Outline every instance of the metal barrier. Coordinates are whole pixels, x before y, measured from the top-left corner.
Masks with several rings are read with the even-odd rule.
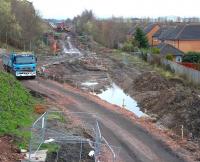
[[[29,150],[29,162],[34,161],[34,158],[36,158],[38,152],[44,144],[50,144],[54,143],[59,144],[60,148],[65,146],[63,145],[68,145],[72,144],[77,145],[78,149],[77,153],[79,158],[78,161],[82,160],[83,156],[84,156],[83,151],[83,147],[89,146],[94,152],[94,161],[96,162],[100,161],[111,162],[116,162],[119,154],[119,148],[110,145],[102,135],[99,125],[98,121],[95,114],[81,113],[83,112],[69,113],[65,114],[65,112],[59,111],[50,111],[52,112],[47,112],[40,116],[33,124],[31,130],[31,136]],[[79,134],[72,131],[77,125],[86,132],[89,137],[85,137],[83,134]],[[55,162],[57,162],[61,153],[60,152],[61,149],[58,148],[56,157]],[[103,160],[106,156],[108,160]],[[73,119],[73,125],[71,122]],[[107,154],[107,156],[104,155]]]
[[[29,148],[29,160],[31,160],[31,156],[33,153],[34,151],[36,154],[42,144],[44,143],[45,137],[45,128],[46,124],[45,126],[46,121],[47,113],[45,113],[37,119],[33,124],[31,130],[31,136]]]

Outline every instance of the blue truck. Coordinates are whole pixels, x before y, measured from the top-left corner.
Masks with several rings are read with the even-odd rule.
[[[3,63],[3,66],[6,71],[11,73],[18,78],[23,77],[28,77],[35,78],[36,76],[36,72],[37,60],[36,56],[32,53],[19,53],[14,52],[7,54],[3,55],[2,59]]]

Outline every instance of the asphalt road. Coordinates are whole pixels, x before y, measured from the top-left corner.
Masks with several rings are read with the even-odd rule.
[[[157,140],[139,125],[131,121],[122,115],[115,112],[104,107],[82,95],[74,92],[70,89],[65,87],[59,86],[59,85],[47,80],[43,80],[39,79],[39,81],[35,80],[28,81],[23,81],[24,85],[28,88],[34,91],[44,94],[55,102],[61,102],[62,99],[62,104],[66,99],[66,101],[70,98],[77,102],[74,104],[69,104],[69,103],[65,105],[67,109],[73,112],[79,112],[94,113],[97,115],[100,122],[100,127],[103,135],[111,145],[118,146],[121,148],[120,154],[120,158],[125,162],[183,162],[183,160],[178,157],[168,148],[161,142]]]

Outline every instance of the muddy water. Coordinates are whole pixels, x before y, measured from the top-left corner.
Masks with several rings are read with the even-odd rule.
[[[123,107],[123,104],[125,108],[134,113],[139,117],[144,116],[142,115],[146,115],[141,111],[140,112],[140,108],[137,106],[137,102],[135,100],[125,93],[124,92],[123,90],[114,83],[113,83],[111,87],[110,87],[101,93],[96,95],[98,96],[103,100],[104,100],[112,104],[113,104]]]
[[[76,48],[74,47],[73,46],[71,42],[71,38],[69,37],[67,37],[67,39],[68,49],[66,46],[64,42],[62,42],[63,53],[64,52],[66,54],[72,55],[76,54],[77,55],[81,55],[80,51]]]

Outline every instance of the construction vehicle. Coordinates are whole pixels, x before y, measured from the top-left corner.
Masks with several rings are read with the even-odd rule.
[[[63,21],[62,23],[57,23],[56,26],[57,24],[56,28],[56,31],[59,32],[70,32],[70,28],[68,26],[67,27]]]
[[[12,52],[4,55],[3,56],[3,60],[2,58],[3,64],[3,66],[6,71],[11,73],[18,78],[23,77],[28,77],[35,78],[36,76],[36,71],[37,61],[36,56],[32,53],[25,52],[21,53]]]

